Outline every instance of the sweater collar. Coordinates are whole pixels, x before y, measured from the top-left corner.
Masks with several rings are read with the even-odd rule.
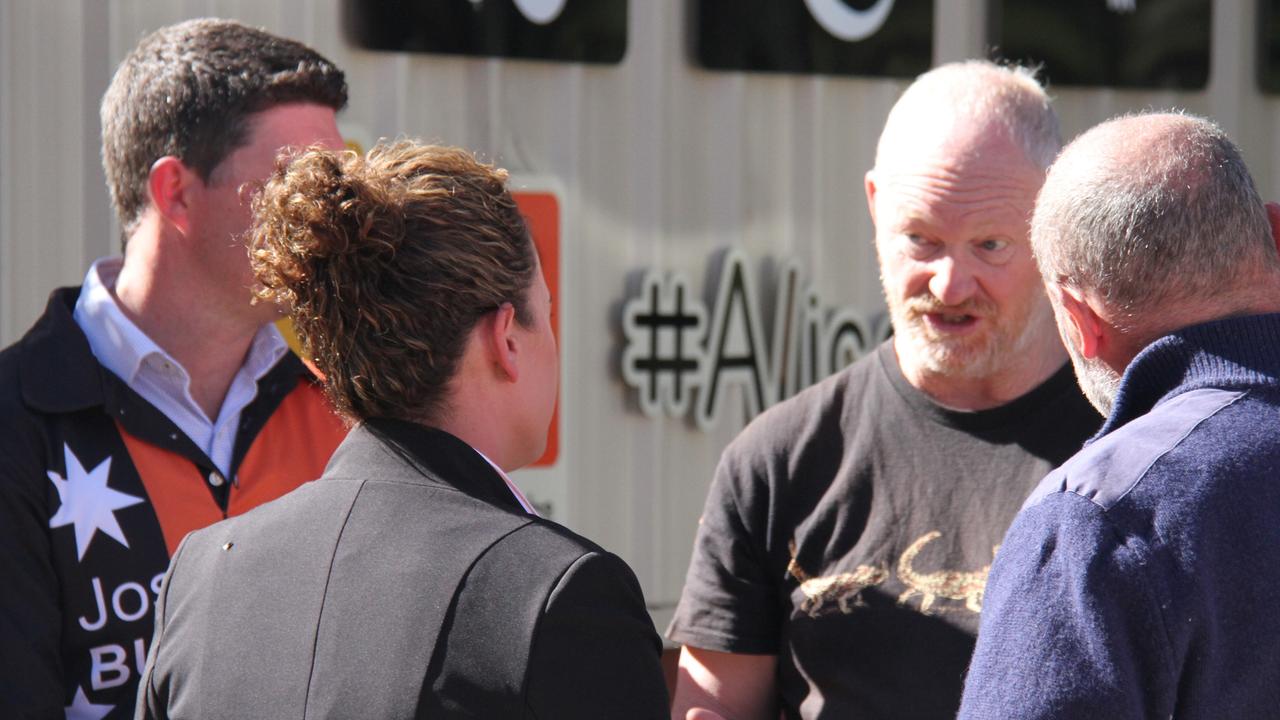
[[[1184,328],[1157,339],[1135,356],[1126,369],[1111,413],[1096,437],[1100,437],[1149,411],[1156,406],[1178,394],[1202,388],[1236,389],[1280,384],[1280,314],[1264,314],[1224,318]]]

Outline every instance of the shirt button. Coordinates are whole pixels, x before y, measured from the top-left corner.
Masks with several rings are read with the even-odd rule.
[[[225,483],[225,480],[221,473],[214,471],[209,474],[208,479],[209,484],[215,488],[220,487]]]

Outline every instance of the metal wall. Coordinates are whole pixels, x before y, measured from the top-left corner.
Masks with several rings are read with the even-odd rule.
[[[903,83],[880,80],[712,73],[695,68],[686,55],[685,1],[630,0],[628,52],[620,66],[590,66],[366,52],[348,46],[341,34],[336,0],[0,0],[0,344],[16,340],[39,313],[52,286],[77,283],[91,260],[119,248],[98,159],[97,104],[115,65],[143,33],[167,23],[203,15],[234,17],[306,41],[347,69],[353,96],[342,120],[344,134],[366,143],[381,136],[409,135],[474,148],[521,177],[548,179],[560,192],[562,223],[560,320],[563,358],[561,453],[555,469],[523,474],[533,494],[555,499],[555,517],[623,556],[638,572],[657,621],[664,624],[679,592],[704,494],[720,450],[742,425],[741,413],[729,413],[709,432],[684,420],[643,417],[618,372],[621,306],[638,270],[678,270],[701,292],[709,258],[715,250],[737,244],[753,265],[788,255],[800,261],[828,305],[852,305],[872,315],[882,308],[862,185],[881,123]],[[1056,93],[1068,136],[1120,111],[1176,105],[1217,118],[1241,143],[1265,195],[1276,197],[1280,168],[1276,103],[1259,95],[1253,82],[1254,3],[1220,1],[1214,4],[1210,86],[1204,92],[1180,94],[1067,89]],[[980,55],[985,45],[984,0],[936,0],[935,62]]]

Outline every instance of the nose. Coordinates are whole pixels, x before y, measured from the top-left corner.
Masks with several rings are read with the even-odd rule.
[[[959,305],[974,295],[977,285],[976,280],[971,270],[953,256],[947,255],[934,261],[933,273],[928,285],[931,294],[942,303],[949,306]]]

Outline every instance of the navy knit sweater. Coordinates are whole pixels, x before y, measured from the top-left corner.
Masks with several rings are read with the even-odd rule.
[[[989,575],[977,647],[966,684],[960,718],[1071,718],[1280,718],[1280,314],[1221,319],[1165,336],[1144,349],[1127,368],[1114,409],[1101,431],[1082,451],[1043,480],[1010,528]]]

